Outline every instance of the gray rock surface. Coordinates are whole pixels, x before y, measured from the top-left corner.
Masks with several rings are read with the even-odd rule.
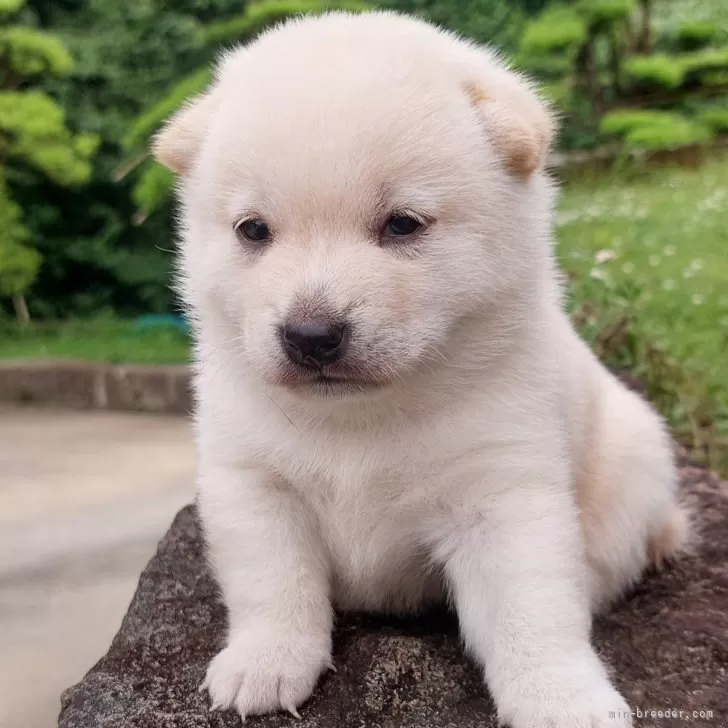
[[[634,708],[686,711],[684,719],[637,719],[636,726],[728,726],[728,485],[701,469],[686,464],[681,467],[686,497],[695,507],[702,540],[697,552],[661,572],[649,575],[630,596],[594,624],[594,640],[599,651],[613,667],[616,682]],[[233,712],[209,712],[206,695],[197,692],[207,664],[224,639],[225,613],[204,558],[204,549],[193,507],[182,510],[140,580],[134,600],[109,651],[79,684],[63,693],[59,728],[231,728],[241,724]],[[335,634],[335,660],[339,672],[326,675],[303,710],[301,722],[285,714],[248,719],[246,725],[276,728],[287,726],[310,728],[495,728],[494,711],[475,666],[461,653],[454,618],[443,612],[402,620],[342,614]],[[692,711],[712,711],[712,716],[692,717]]]

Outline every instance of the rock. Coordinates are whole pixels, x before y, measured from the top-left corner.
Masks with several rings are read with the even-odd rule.
[[[225,612],[208,569],[194,507],[181,511],[143,575],[126,617],[106,656],[76,685],[63,693],[59,728],[231,728],[241,724],[233,712],[209,712],[207,696],[197,691],[208,663],[224,641]],[[681,468],[686,498],[695,507],[702,540],[696,553],[657,574],[650,574],[631,595],[595,624],[594,639],[599,651],[613,667],[616,682],[634,709],[689,711],[689,718],[636,720],[637,726],[702,726],[714,728],[728,724],[728,485],[700,468],[685,465]],[[303,707],[301,722],[285,714],[249,719],[246,725],[274,728],[293,726],[302,728],[496,728],[492,704],[484,689],[477,669],[461,652],[454,618],[441,611],[410,619],[389,619],[360,615],[341,615],[335,638],[335,660],[339,671],[323,677],[311,700]]]

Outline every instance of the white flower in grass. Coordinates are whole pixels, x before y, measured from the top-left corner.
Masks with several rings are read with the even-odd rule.
[[[655,267],[659,265],[661,261],[661,257],[658,255],[652,254],[654,255],[650,255],[648,261],[650,266]]]
[[[676,283],[673,279],[668,279],[663,282],[662,286],[665,291],[672,291],[676,289]]]
[[[704,263],[702,259],[695,259],[690,263],[690,268],[694,271],[699,271],[703,269]]]
[[[675,255],[676,249],[674,245],[667,245],[663,250],[663,254],[668,257]]]
[[[692,295],[691,300],[693,304],[694,305],[699,306],[697,305],[702,305],[705,301],[705,297],[704,295],[699,293],[696,293]]]
[[[590,273],[590,277],[595,280],[605,281],[607,277],[603,269],[595,267],[591,269]]]
[[[634,272],[635,268],[634,264],[633,263],[628,261],[629,262],[625,262],[622,266],[622,271],[626,274],[630,274]]]
[[[610,249],[603,249],[596,252],[595,259],[598,264],[601,264],[612,260],[616,257],[616,253]]]
[[[695,273],[694,269],[690,267],[687,267],[683,272],[683,278],[688,279],[694,277]]]

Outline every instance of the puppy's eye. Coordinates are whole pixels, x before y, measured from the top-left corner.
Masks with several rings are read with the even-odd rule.
[[[387,221],[384,230],[385,236],[392,237],[403,237],[411,235],[419,231],[425,225],[421,220],[409,214],[398,213],[392,215]]]
[[[251,218],[241,220],[234,225],[234,230],[239,240],[260,244],[269,242],[271,235],[268,225],[262,220],[258,218]]]

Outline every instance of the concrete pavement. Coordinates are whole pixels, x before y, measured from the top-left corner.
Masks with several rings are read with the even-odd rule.
[[[106,650],[126,610],[140,572],[178,509],[193,498],[194,451],[189,423],[183,417],[32,409],[0,409],[0,725],[4,728],[51,728],[55,725],[61,690],[78,680]]]

